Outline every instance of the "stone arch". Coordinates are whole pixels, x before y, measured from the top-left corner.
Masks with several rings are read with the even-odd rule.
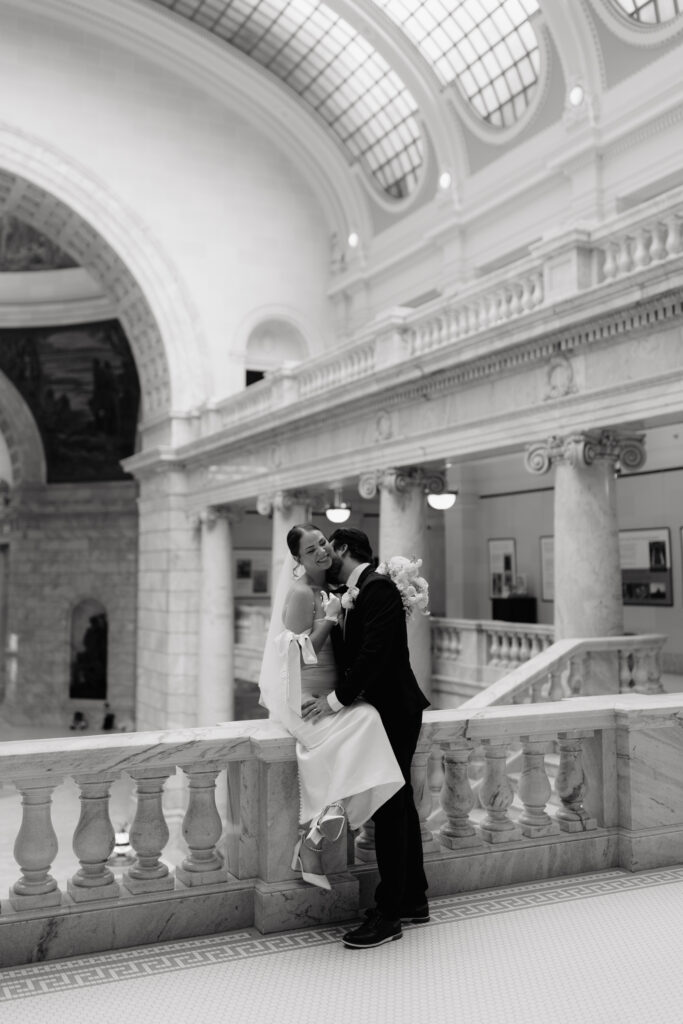
[[[250,369],[264,372],[278,369],[285,365],[300,362],[311,354],[303,334],[295,324],[286,318],[274,316],[264,318],[252,327],[247,337],[245,353],[245,364]]]
[[[129,340],[141,384],[142,424],[163,419],[173,411],[189,408],[201,402],[208,366],[205,343],[189,299],[173,267],[145,225],[111,193],[106,184],[70,161],[69,157],[5,125],[0,125],[0,212],[12,213],[49,237],[91,273],[114,300]]]
[[[9,450],[12,470],[11,484],[13,489],[29,483],[46,483],[46,460],[41,436],[33,415],[21,394],[4,374],[0,372],[0,431],[4,437]]]

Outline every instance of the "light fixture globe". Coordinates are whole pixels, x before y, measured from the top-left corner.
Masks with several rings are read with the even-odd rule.
[[[351,509],[343,502],[337,506],[328,508],[325,513],[328,520],[333,523],[338,525],[347,521],[351,514]]]
[[[452,491],[446,491],[441,493],[429,493],[427,496],[427,501],[430,507],[436,510],[443,511],[452,508],[456,501],[457,493]]]

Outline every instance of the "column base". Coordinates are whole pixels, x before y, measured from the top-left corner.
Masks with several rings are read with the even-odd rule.
[[[452,850],[470,849],[485,846],[480,836],[475,833],[464,836],[453,836],[436,833],[436,838],[438,842],[439,846]]]
[[[587,818],[571,820],[557,819],[561,831],[571,833],[577,833],[595,830],[597,827],[597,820],[586,817]]]
[[[143,879],[131,878],[128,873],[124,873],[121,880],[123,887],[133,894],[138,894],[167,891],[173,890],[175,886],[175,882],[173,873],[169,872],[169,874],[160,878]]]
[[[189,887],[200,885],[215,884],[227,881],[227,868],[225,867],[200,872],[194,871],[188,871],[181,867],[176,867],[175,872],[176,878],[186,886]]]
[[[518,841],[522,839],[522,832],[519,827],[515,827],[505,830],[493,830],[480,825],[480,833],[482,838],[486,843],[495,844],[501,844]]]
[[[18,911],[23,910],[37,909],[48,907],[59,906],[62,902],[62,893],[58,888],[47,893],[40,894],[26,895],[15,893],[12,886],[9,891],[9,896],[10,902],[14,909]]]
[[[105,899],[119,898],[120,893],[120,886],[114,881],[107,884],[87,887],[78,885],[69,880],[67,883],[67,891],[70,897],[76,902],[84,902]]]
[[[560,830],[559,822],[552,822],[542,825],[522,825],[521,830],[524,836],[530,838],[536,838],[559,834]]]
[[[263,934],[303,927],[355,920],[359,913],[359,883],[351,874],[345,873],[328,876],[333,888],[329,891],[300,882],[265,883],[257,880],[254,895],[254,926]]]

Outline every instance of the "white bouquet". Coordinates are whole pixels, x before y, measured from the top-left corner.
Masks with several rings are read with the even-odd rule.
[[[427,609],[429,598],[429,585],[425,578],[419,575],[419,570],[422,564],[422,559],[394,556],[387,561],[381,562],[378,566],[376,571],[381,574],[389,576],[398,588],[404,608],[406,618],[409,618],[415,609],[425,616],[431,614]]]

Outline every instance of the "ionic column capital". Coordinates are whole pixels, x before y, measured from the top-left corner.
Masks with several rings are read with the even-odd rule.
[[[307,490],[295,490],[291,491],[279,490],[275,492],[260,494],[257,498],[256,505],[256,509],[259,515],[268,516],[272,514],[273,510],[284,512],[288,512],[297,504],[308,504],[312,498]]]
[[[611,461],[617,469],[637,470],[645,463],[645,435],[626,434],[615,430],[577,432],[564,436],[553,435],[545,441],[533,443],[527,446],[525,458],[525,467],[531,473],[540,475],[546,473],[554,463],[564,463],[573,468],[592,465],[599,460]]]
[[[223,521],[233,524],[240,521],[242,517],[242,513],[233,509],[226,505],[210,505],[198,512],[195,512],[190,515],[190,520],[192,528],[199,532],[203,530],[212,530],[218,522]]]
[[[419,467],[393,468],[372,471],[359,476],[358,490],[361,497],[368,499],[375,497],[379,489],[395,494],[405,494],[412,490],[419,489],[427,493],[442,493],[447,485],[444,476],[436,471],[427,471]]]

